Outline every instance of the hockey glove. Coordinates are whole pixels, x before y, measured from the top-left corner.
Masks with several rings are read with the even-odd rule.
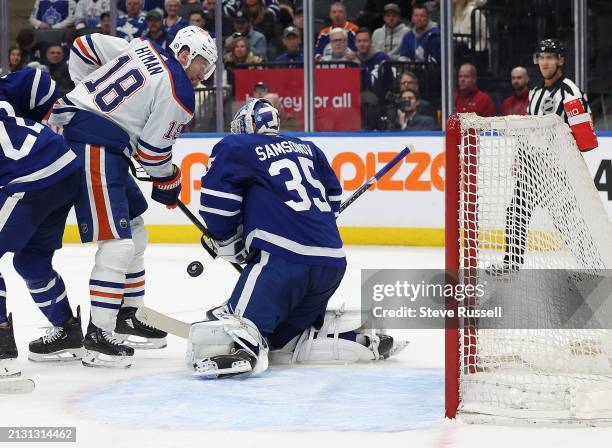
[[[205,239],[206,244],[218,255],[216,256],[232,263],[243,264],[246,260],[248,255],[243,238],[243,226],[239,225],[237,232],[234,236],[222,241],[218,241],[211,238]]]
[[[167,206],[168,209],[176,208],[181,190],[182,181],[181,170],[175,165],[173,165],[173,174],[174,175],[162,178],[154,178],[153,181],[152,199]]]

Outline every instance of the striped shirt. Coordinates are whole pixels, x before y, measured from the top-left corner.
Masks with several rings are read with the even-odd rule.
[[[567,124],[567,117],[563,107],[563,100],[569,96],[574,96],[582,99],[586,111],[592,113],[588,103],[587,95],[579,89],[573,81],[565,77],[562,77],[548,88],[543,85],[534,88],[529,91],[529,101],[527,111],[529,115],[545,115],[553,113],[558,114]]]

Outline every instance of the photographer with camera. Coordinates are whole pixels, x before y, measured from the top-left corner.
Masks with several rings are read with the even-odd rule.
[[[390,124],[389,130],[404,131],[417,131],[436,130],[436,125],[433,118],[429,116],[421,115],[416,111],[419,105],[419,96],[418,92],[412,89],[406,89],[401,94],[398,100],[395,101],[395,115],[394,119]]]

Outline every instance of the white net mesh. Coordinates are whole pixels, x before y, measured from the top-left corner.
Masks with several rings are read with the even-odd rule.
[[[612,228],[587,168],[568,128],[557,116],[484,118],[471,114],[461,114],[459,216],[461,281],[467,284],[488,282],[488,289],[495,291],[479,301],[503,298],[504,312],[499,329],[478,329],[475,321],[466,319],[460,325],[460,412],[464,414],[484,414],[536,421],[606,421],[612,418],[612,341],[609,330],[565,329],[584,328],[593,318],[592,310],[571,293],[593,277],[612,267]],[[558,271],[571,273],[560,281]],[[471,306],[482,307],[475,298],[471,298]]]

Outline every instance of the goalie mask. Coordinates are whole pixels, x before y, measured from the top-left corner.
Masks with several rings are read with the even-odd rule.
[[[243,106],[235,115],[231,123],[231,132],[234,134],[260,134],[277,135],[280,131],[279,114],[277,109],[267,100],[259,98],[257,99],[252,99]]]
[[[208,32],[196,26],[188,26],[178,31],[170,47],[177,58],[182,48],[187,47],[189,51],[188,61],[184,68],[187,69],[198,55],[204,58],[207,63],[202,69],[201,78],[206,81],[214,72],[217,60],[217,50],[215,40],[210,36]]]

